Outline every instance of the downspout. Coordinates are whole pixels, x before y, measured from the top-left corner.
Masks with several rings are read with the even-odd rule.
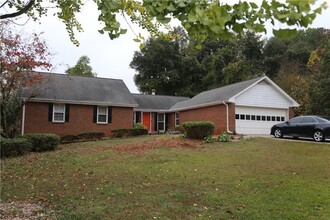
[[[223,103],[226,107],[226,127],[227,133],[228,133],[232,134],[233,132],[229,130],[229,107],[227,103],[225,102],[227,101],[223,101]]]
[[[24,135],[25,130],[24,132],[25,126],[25,105],[24,103],[22,110],[22,120],[21,131],[21,135]]]

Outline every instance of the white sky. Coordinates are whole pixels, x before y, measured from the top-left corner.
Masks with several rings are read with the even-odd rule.
[[[80,43],[79,47],[74,46],[71,42],[65,28],[64,24],[55,16],[42,17],[41,24],[30,21],[22,27],[22,31],[27,33],[38,32],[36,33],[45,32],[42,36],[47,43],[53,55],[52,63],[54,67],[52,72],[63,73],[70,66],[74,66],[81,55],[86,55],[90,58],[93,71],[96,72],[98,77],[121,79],[125,82],[130,91],[134,93],[138,92],[137,88],[134,83],[133,78],[135,71],[129,68],[129,64],[133,57],[135,51],[139,50],[139,44],[133,41],[134,35],[130,30],[125,34],[114,40],[110,40],[107,34],[101,35],[98,31],[102,26],[98,20],[98,13],[96,5],[92,2],[87,2],[81,13],[77,18],[82,25],[84,32],[75,34]],[[330,29],[330,9],[328,9],[318,16],[311,27],[321,27]],[[138,27],[133,27],[136,33],[142,32]],[[122,22],[122,27],[127,28],[126,23]]]

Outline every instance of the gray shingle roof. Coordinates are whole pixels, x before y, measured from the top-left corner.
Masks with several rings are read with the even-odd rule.
[[[21,97],[25,98],[30,96],[32,90],[38,87],[38,91],[35,96],[30,100],[41,101],[49,101],[64,102],[80,104],[87,104],[120,106],[135,107],[138,105],[125,84],[122,80],[114,79],[92,77],[70,76],[64,74],[42,73],[35,73],[42,75],[42,82],[34,86],[34,88],[24,88],[21,93]]]
[[[171,109],[172,111],[187,109],[194,108],[207,105],[211,105],[213,103],[220,103],[227,100],[253,84],[259,80],[265,76],[261,77],[260,77],[245,81],[233,84],[218,88],[210,90],[200,93],[192,98],[188,100],[181,102],[176,103]]]
[[[149,110],[164,111],[168,111],[172,106],[178,102],[184,101],[190,99],[187,97],[173,96],[153,95],[137,94],[133,94],[134,97],[136,101],[139,105],[136,109],[137,110]]]

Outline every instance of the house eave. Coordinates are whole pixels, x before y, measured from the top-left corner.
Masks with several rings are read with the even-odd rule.
[[[217,101],[208,103],[201,104],[192,106],[179,108],[171,109],[172,112],[184,111],[189,110],[201,108],[213,106],[218,105],[222,105],[224,101],[230,103],[230,101],[228,100],[221,100]]]
[[[117,103],[105,102],[99,102],[81,101],[71,100],[53,99],[46,99],[32,98],[25,101],[31,102],[50,103],[68,104],[85,105],[94,105],[105,106],[124,107],[131,107],[133,108],[138,107],[138,104]],[[24,98],[23,99],[24,101]]]

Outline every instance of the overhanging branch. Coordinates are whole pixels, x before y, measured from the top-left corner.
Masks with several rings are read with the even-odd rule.
[[[32,7],[35,3],[35,0],[30,0],[28,4],[26,5],[20,10],[16,12],[8,14],[0,15],[0,19],[5,19],[10,18],[17,17],[28,12]]]

